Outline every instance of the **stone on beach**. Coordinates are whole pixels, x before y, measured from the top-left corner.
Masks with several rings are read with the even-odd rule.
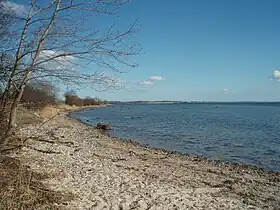
[[[109,124],[106,124],[98,123],[96,127],[97,129],[106,130],[111,130],[112,128],[113,127]]]

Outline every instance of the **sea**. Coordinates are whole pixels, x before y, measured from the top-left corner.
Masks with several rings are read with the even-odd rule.
[[[280,171],[280,103],[248,103],[218,104],[220,103],[198,104],[187,103],[185,104],[117,104],[103,108],[89,109],[74,113],[70,116],[81,121],[94,126],[98,123],[110,123],[113,129],[109,132],[111,136],[118,137],[124,140],[130,139],[149,146],[178,152],[190,155],[204,156],[213,160],[246,164],[259,167],[269,171]]]

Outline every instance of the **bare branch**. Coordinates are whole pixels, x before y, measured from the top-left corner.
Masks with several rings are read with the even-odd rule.
[[[11,61],[8,66],[3,65],[4,69],[0,74],[0,82],[8,96],[12,95],[11,112],[9,118],[9,122],[14,122],[15,116],[15,111],[25,88],[29,82],[40,80],[53,81],[57,81],[64,84],[83,87],[90,85],[93,89],[101,91],[111,89],[119,89],[121,86],[118,79],[113,73],[122,73],[128,68],[133,68],[138,65],[129,61],[129,58],[139,53],[141,49],[130,40],[131,36],[139,30],[137,27],[138,21],[134,21],[127,29],[123,31],[118,29],[116,24],[102,25],[98,24],[98,16],[108,15],[108,17],[113,17],[125,5],[130,1],[126,0],[59,0],[45,1],[29,0],[30,6],[28,11],[25,17],[19,17],[14,19],[15,24],[0,26],[1,43],[3,39],[3,44],[0,48],[0,53],[6,53],[10,55]],[[97,25],[91,22],[97,20]],[[7,27],[9,33],[5,32]]]

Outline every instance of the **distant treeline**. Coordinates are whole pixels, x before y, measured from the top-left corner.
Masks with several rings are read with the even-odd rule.
[[[81,98],[73,91],[69,91],[64,94],[65,99],[65,103],[68,105],[74,106],[73,105],[78,106],[82,106],[99,105],[106,104],[109,102],[105,100],[102,100],[96,97],[94,98],[91,97]]]
[[[73,106],[73,105],[77,106],[81,106],[100,105],[109,103],[105,100],[102,100],[96,97],[94,98],[91,97],[81,98],[77,95],[75,91],[69,91],[64,94],[65,100],[65,101],[59,99],[57,92],[58,92],[56,88],[51,84],[46,82],[34,82],[27,85],[23,93],[20,103],[27,108],[35,109],[39,109],[48,105],[55,105],[60,103],[64,103]],[[3,92],[0,89],[0,100],[1,102]]]
[[[49,105],[56,104],[57,102],[56,92],[55,87],[48,83],[35,83],[27,85],[23,93],[23,95],[21,99],[21,103],[34,103],[44,105]]]
[[[47,82],[41,82],[34,82],[30,83],[26,86],[20,101],[20,104],[26,107],[26,108],[39,109],[47,105],[54,105],[58,103],[59,101],[57,98],[57,89],[51,84]],[[4,91],[6,90],[0,90],[0,104],[4,103],[5,100],[4,95]]]

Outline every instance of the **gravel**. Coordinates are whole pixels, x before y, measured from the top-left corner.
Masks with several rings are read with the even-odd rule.
[[[142,146],[136,143],[112,138],[89,126],[67,117],[66,113],[57,117],[39,128],[39,125],[29,125],[19,130],[19,135],[28,139],[25,146],[20,153],[13,155],[19,157],[34,170],[48,172],[54,175],[44,182],[52,189],[65,191],[74,193],[76,198],[72,202],[62,204],[61,208],[72,209],[157,209],[163,210],[168,209],[280,209],[280,174],[271,173],[245,166],[216,163],[201,157],[193,157]]]

